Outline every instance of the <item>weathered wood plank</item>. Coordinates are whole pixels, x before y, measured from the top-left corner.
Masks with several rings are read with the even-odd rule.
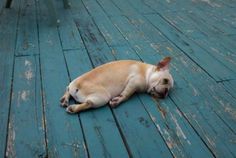
[[[46,132],[44,128],[42,99],[41,90],[41,86],[39,66],[39,61],[38,56],[34,56],[30,57],[17,57],[15,60],[13,84],[12,98],[10,112],[9,125],[7,146],[6,155],[8,157],[42,157],[46,156],[46,152],[45,133]]]
[[[116,7],[114,3],[110,0],[97,0],[98,4],[102,7],[105,12],[106,12],[107,16],[111,17],[114,16],[118,16],[122,15],[122,13],[119,8]]]
[[[36,13],[35,2],[31,0],[25,0],[21,5],[22,10],[21,11],[19,17],[19,25],[17,31],[18,36],[17,34],[16,50],[15,55],[17,56],[26,55],[30,55],[37,54],[38,52],[39,47],[38,46],[38,36],[36,18]]]
[[[92,0],[87,0],[83,2],[86,8],[96,22],[96,24],[99,29],[99,30],[105,39],[109,46],[125,45],[127,42],[123,37],[121,33],[119,32],[110,20],[107,15],[107,12],[104,12],[100,5],[96,1]]]
[[[219,61],[215,59],[215,57],[209,54],[203,49],[196,44],[181,33],[164,20],[163,18],[158,15],[148,15],[146,16],[154,26],[164,34],[168,39],[182,50],[183,50],[185,54],[186,54],[199,65],[217,81],[234,78],[235,74],[230,70],[219,62]]]
[[[236,80],[232,80],[228,81],[225,81],[221,83],[219,84],[221,84],[225,87],[226,91],[228,91],[235,99],[236,97],[236,85],[235,87],[236,83]]]
[[[58,28],[60,34],[60,38],[63,49],[63,50],[78,49],[84,49],[84,47],[83,42],[81,38],[78,30],[75,24],[73,19],[69,16],[71,16],[71,12],[69,9],[65,9],[63,4],[62,3],[58,1],[55,6],[55,8],[59,11],[58,14],[60,18],[60,24]],[[73,4],[73,6],[79,5],[77,4]]]
[[[220,43],[225,43],[223,42],[217,42],[217,41],[216,37],[214,37],[216,32],[213,32],[213,29],[209,28],[209,26],[204,25],[206,24],[199,25],[199,22],[195,16],[193,20],[187,16],[186,17],[186,13],[179,13],[181,12],[177,13],[165,14],[165,16],[171,24],[175,26],[175,27],[186,35],[193,39],[193,41],[197,43],[200,47],[205,49],[207,52],[209,54],[215,58],[229,69],[234,72],[236,72],[236,70],[232,68],[235,67],[236,61],[234,55],[230,52],[225,49],[223,49]],[[201,31],[204,30],[204,32]]]
[[[20,7],[19,8],[20,2],[21,1],[16,1],[13,6],[11,10],[7,9],[3,9],[3,10],[0,16],[0,69],[1,67],[0,76],[0,101],[1,99],[0,106],[0,118],[1,122],[0,127],[0,157],[4,157],[5,155],[6,143],[7,138],[8,120],[9,108],[10,104],[11,92],[11,88],[13,69],[14,57],[16,34],[18,16]]]
[[[107,106],[102,108],[82,112],[79,114],[82,124],[83,129],[87,144],[87,148],[89,152],[90,157],[128,157],[128,154],[123,143],[119,133],[114,119],[109,108]],[[88,56],[86,50],[76,50],[72,51],[66,51],[65,54],[70,75],[72,79],[73,79],[92,69],[92,65]],[[79,66],[78,64],[79,61]]]
[[[156,50],[154,51],[151,50],[147,51],[148,45],[143,48],[140,45],[137,51],[140,57],[146,61],[155,62],[154,52],[159,52],[155,56],[163,55],[161,56],[171,56],[175,57],[172,62],[172,72],[175,78],[175,88],[172,92],[170,96],[181,111],[200,136],[215,155],[220,157],[222,156],[233,157],[235,154],[233,149],[234,143],[227,141],[235,137],[234,133],[235,129],[235,118],[234,113],[235,109],[233,105],[235,104],[235,100],[231,97],[219,87],[217,87],[216,83],[207,76],[201,69],[191,62],[185,55],[181,53],[169,44],[165,45],[166,44],[162,43],[158,45],[151,45]],[[147,52],[144,56],[142,53],[144,49]],[[149,55],[153,57],[148,57],[150,52],[153,52]],[[231,129],[230,126],[234,127],[234,130]],[[228,107],[228,111],[224,110]],[[221,93],[219,95],[219,88]],[[227,138],[224,136],[227,135]],[[220,144],[224,144],[223,146]]]
[[[56,27],[49,27],[50,20],[45,7],[41,1],[37,5],[40,12],[38,21],[39,25],[40,58],[42,80],[43,96],[45,116],[45,120],[47,135],[47,143],[48,157],[88,157],[88,156],[82,131],[81,126],[76,115],[74,116],[68,115],[62,107],[60,107],[59,102],[60,98],[65,90],[65,87],[69,84],[69,79],[62,49],[60,42],[58,31]]]

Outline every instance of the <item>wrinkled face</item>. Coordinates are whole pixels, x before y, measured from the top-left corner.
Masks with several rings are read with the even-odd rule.
[[[152,95],[158,98],[165,98],[168,94],[169,90],[173,87],[174,82],[172,77],[168,70],[166,70],[164,71],[156,72],[152,77],[150,81],[151,85],[149,92]]]
[[[169,65],[171,58],[169,57],[167,57],[165,58],[157,64],[156,69],[152,74],[150,77],[149,83],[149,87],[148,92],[152,95],[158,98],[165,98],[168,94],[169,90],[173,87],[174,83],[173,77],[172,76],[169,71]]]

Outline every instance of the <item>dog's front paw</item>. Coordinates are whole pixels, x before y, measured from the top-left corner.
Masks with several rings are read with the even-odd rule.
[[[67,107],[66,110],[67,112],[71,114],[75,114],[76,113],[75,110],[75,106],[77,105],[71,105]]]
[[[113,108],[115,108],[118,104],[119,106],[119,104],[122,100],[122,96],[118,96],[113,98],[109,101],[109,105]]]
[[[69,105],[69,100],[65,98],[67,97],[63,96],[60,100],[61,106],[64,107],[68,107]]]

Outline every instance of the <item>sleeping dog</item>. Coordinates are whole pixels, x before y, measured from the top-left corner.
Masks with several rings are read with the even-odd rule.
[[[174,82],[169,70],[170,57],[167,57],[162,60],[156,65],[149,64],[138,61],[130,60],[126,60],[114,61],[100,66],[82,75],[75,79],[67,86],[66,91],[60,101],[63,107],[67,107],[66,111],[70,113],[77,113],[84,110],[91,108],[95,108],[100,107],[108,103],[111,107],[115,107],[127,99],[136,92],[146,92],[158,98],[165,98],[170,90],[173,86]],[[74,104],[69,106],[69,100],[71,96],[80,104]]]

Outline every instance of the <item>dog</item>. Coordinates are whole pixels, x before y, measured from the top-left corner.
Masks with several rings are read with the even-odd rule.
[[[129,98],[133,94],[136,92],[146,92],[157,98],[165,98],[168,94],[169,90],[173,87],[174,81],[172,76],[169,71],[169,66],[171,59],[170,57],[164,57],[157,65],[153,65],[133,60],[126,60],[114,61],[100,66],[80,76],[72,81],[67,87],[65,93],[60,100],[60,102],[63,107],[67,107],[66,111],[70,113],[77,113],[90,108],[97,108],[102,106],[108,103],[113,108]],[[69,106],[69,100],[71,96],[80,104],[74,104]]]

